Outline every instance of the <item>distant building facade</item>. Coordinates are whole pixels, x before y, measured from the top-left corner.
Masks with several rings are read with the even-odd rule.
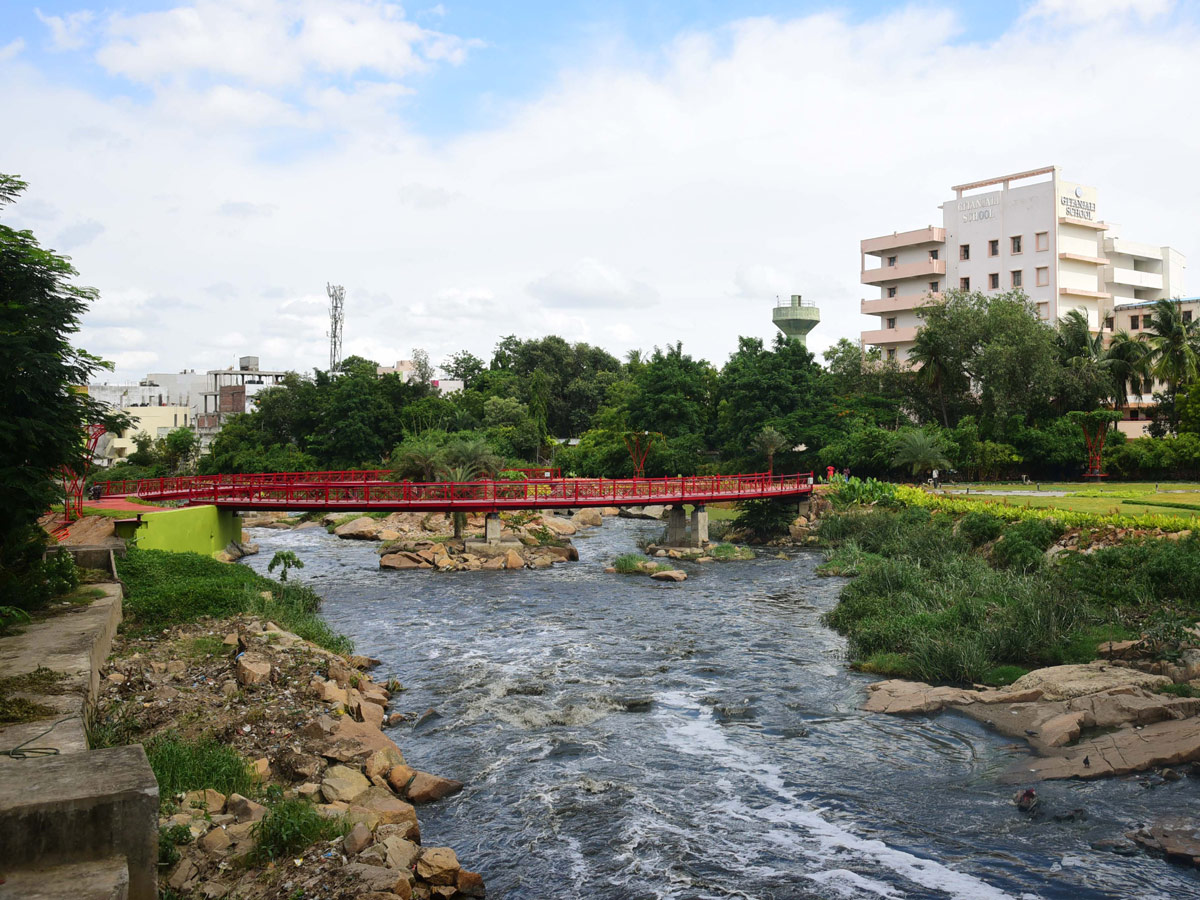
[[[1021,289],[1031,298],[1043,320],[1054,322],[1073,309],[1084,311],[1094,331],[1104,330],[1118,305],[1146,303],[1183,293],[1184,256],[1169,247],[1133,242],[1117,236],[1115,226],[1103,222],[1096,188],[1063,180],[1059,167],[1052,166],[953,186],[954,197],[941,204],[943,224],[861,240],[861,282],[879,289],[879,296],[861,300],[861,313],[878,317],[877,327],[862,331],[862,345],[879,347],[886,359],[905,363],[921,324],[920,306],[939,301],[949,288],[998,292]]]

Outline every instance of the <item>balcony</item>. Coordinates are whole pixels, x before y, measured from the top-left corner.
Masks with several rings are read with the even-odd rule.
[[[1163,259],[1162,249],[1156,246],[1114,237],[1105,239],[1104,244],[1106,252],[1116,254],[1121,254],[1143,259],[1159,261]]]
[[[1109,259],[1069,252],[1060,252],[1058,255],[1060,260],[1067,261],[1073,261],[1093,265],[1104,266],[1109,263]]]
[[[1071,216],[1058,216],[1058,223],[1061,225],[1071,225],[1103,232],[1109,228],[1106,223],[1083,219]]]
[[[1106,292],[1100,292],[1071,287],[1060,287],[1059,292],[1060,296],[1069,297],[1085,298],[1094,300],[1111,299],[1112,295]]]
[[[1108,266],[1103,270],[1103,276],[1106,282],[1130,286],[1136,289],[1146,289],[1162,291],[1163,287],[1163,277],[1161,273],[1139,271],[1113,266]]]
[[[861,332],[861,340],[864,345],[885,346],[914,341],[919,329],[916,325],[891,329],[881,329]]]
[[[860,312],[865,315],[879,315],[901,311],[911,310],[930,303],[940,302],[943,297],[942,293],[911,294],[900,295],[890,298],[862,299],[860,305]]]
[[[930,226],[925,228],[867,239],[860,240],[860,247],[863,254],[878,255],[888,251],[904,247],[910,247],[928,244],[943,244],[945,240],[945,228]]]
[[[937,276],[944,276],[946,271],[946,264],[944,260],[938,259],[901,264],[863,270],[861,274],[861,281],[865,284],[877,284],[909,278]]]

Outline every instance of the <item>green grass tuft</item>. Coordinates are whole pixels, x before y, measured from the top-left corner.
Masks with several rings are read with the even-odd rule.
[[[163,733],[145,744],[146,753],[160,789],[160,797],[167,800],[177,794],[193,790],[214,789],[224,794],[237,793],[246,794],[253,790],[255,782],[247,763],[236,750],[209,737],[194,741],[184,739],[173,733]]]
[[[260,864],[296,855],[318,841],[332,840],[347,833],[349,827],[345,818],[326,818],[309,802],[299,799],[282,800],[273,806],[251,832],[256,842],[250,858],[254,862]]]
[[[1170,695],[1183,698],[1194,698],[1200,696],[1200,692],[1190,684],[1184,683],[1178,684],[1166,684],[1157,686],[1154,690],[1158,693]]]
[[[619,574],[641,574],[643,571],[643,566],[646,561],[646,557],[638,553],[627,553],[619,556],[613,561],[613,566]]]

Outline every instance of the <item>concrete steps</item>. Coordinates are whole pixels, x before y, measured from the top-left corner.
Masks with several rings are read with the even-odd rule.
[[[0,900],[129,900],[129,871],[124,857],[113,857],[107,859],[89,862],[67,864],[48,868],[27,869],[7,872],[0,886]]]

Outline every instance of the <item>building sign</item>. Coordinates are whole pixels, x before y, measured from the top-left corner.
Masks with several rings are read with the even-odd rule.
[[[994,208],[1000,206],[1000,197],[996,194],[985,195],[985,196],[960,199],[957,205],[957,209],[962,215],[962,222],[971,222],[993,218]]]
[[[1096,203],[1082,199],[1083,189],[1077,186],[1074,191],[1074,196],[1064,195],[1060,196],[1060,204],[1064,215],[1087,220],[1095,220]]]

